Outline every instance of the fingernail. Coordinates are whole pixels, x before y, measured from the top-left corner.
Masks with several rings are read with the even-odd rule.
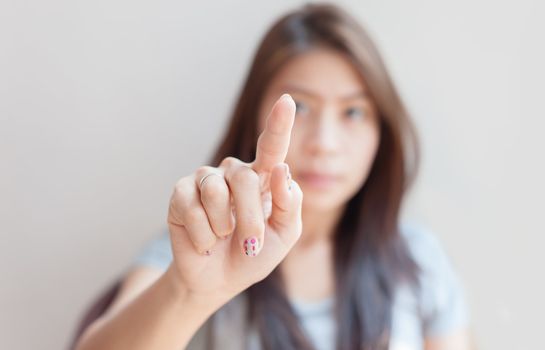
[[[259,244],[258,240],[255,236],[251,236],[253,237],[247,238],[244,242],[244,250],[246,255],[249,256],[256,256],[258,252]]]
[[[293,100],[293,99],[290,94],[286,93],[284,93],[281,97],[281,99],[288,100]]]

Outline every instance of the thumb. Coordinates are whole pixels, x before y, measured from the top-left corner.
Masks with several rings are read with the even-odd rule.
[[[273,168],[270,181],[270,188],[272,199],[272,211],[269,220],[269,224],[277,233],[281,238],[287,242],[295,242],[301,234],[302,225],[301,212],[303,194],[299,186],[291,177],[287,163],[280,163]]]

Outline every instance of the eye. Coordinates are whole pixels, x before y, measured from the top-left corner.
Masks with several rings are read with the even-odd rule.
[[[345,112],[346,115],[351,119],[357,119],[362,118],[365,116],[365,112],[363,108],[355,107],[349,107]]]
[[[296,110],[296,114],[304,114],[308,112],[308,107],[303,103],[299,101],[295,100]]]

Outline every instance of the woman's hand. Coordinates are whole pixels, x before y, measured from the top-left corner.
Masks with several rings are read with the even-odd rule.
[[[218,168],[203,166],[194,173],[177,181],[170,203],[168,221],[173,253],[173,269],[178,282],[189,295],[199,297],[216,297],[229,299],[253,284],[265,278],[282,260],[298,239],[302,230],[301,210],[302,190],[291,178],[288,167],[284,162],[288,150],[295,113],[295,103],[289,95],[283,95],[275,104],[267,119],[266,127],[258,139],[255,162],[246,163],[232,157],[225,158]]]

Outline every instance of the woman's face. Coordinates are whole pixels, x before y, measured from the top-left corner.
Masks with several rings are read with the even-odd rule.
[[[324,49],[316,49],[295,57],[283,67],[268,87],[261,105],[259,117],[259,129],[263,130],[267,115],[277,98],[283,93],[290,93],[296,103],[297,110],[288,153],[286,159],[293,177],[302,188],[304,194],[303,209],[325,211],[341,207],[358,191],[365,181],[372,165],[379,143],[379,122],[375,105],[371,99],[366,86],[348,60],[335,51]]]

